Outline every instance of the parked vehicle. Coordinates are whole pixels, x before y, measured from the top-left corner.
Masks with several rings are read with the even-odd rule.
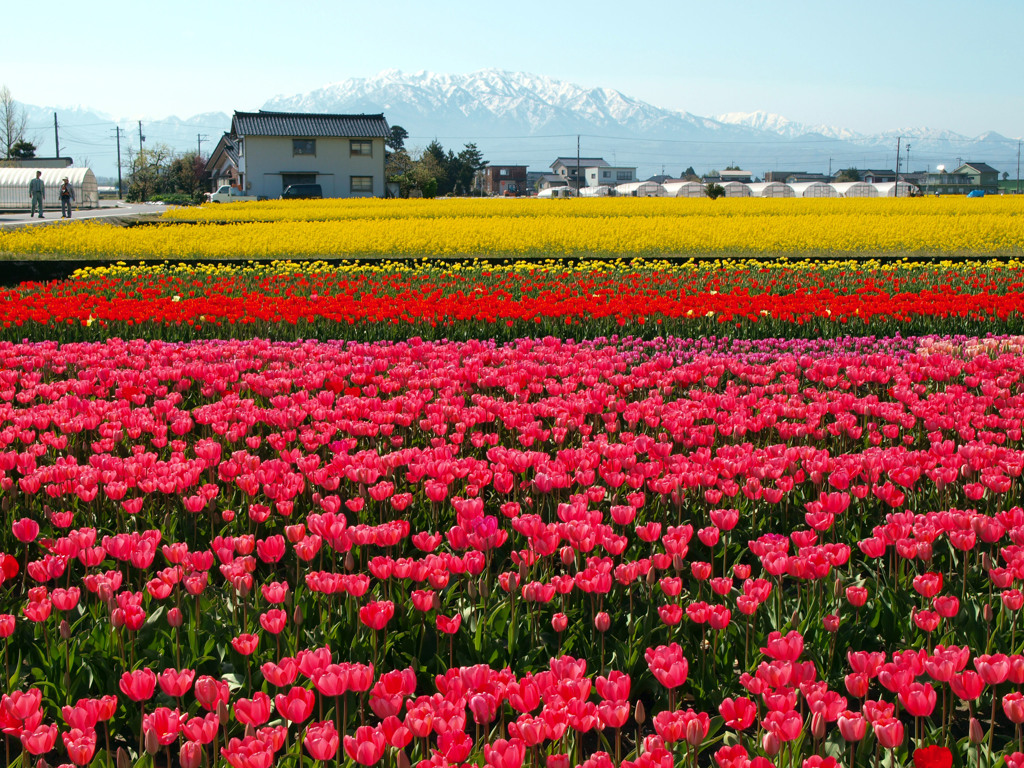
[[[257,201],[259,197],[251,195],[245,195],[241,189],[228,185],[223,185],[209,196],[209,201],[215,203],[238,202]]]
[[[293,184],[286,187],[282,194],[282,199],[317,199],[323,197],[321,184]]]

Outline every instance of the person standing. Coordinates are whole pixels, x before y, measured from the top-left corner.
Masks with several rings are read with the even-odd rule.
[[[62,218],[71,218],[71,204],[74,200],[75,196],[73,187],[70,183],[68,177],[64,177],[59,188],[59,195],[61,203]]]
[[[34,216],[37,206],[39,211],[39,218],[44,218],[43,213],[43,203],[45,190],[45,186],[41,176],[41,171],[37,171],[36,178],[30,181],[29,186],[29,192],[31,203],[31,211],[30,218]]]

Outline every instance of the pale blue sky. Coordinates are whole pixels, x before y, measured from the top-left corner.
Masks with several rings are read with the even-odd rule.
[[[272,2],[268,0],[145,2],[59,0],[5,8],[0,77],[18,101],[43,106],[85,105],[121,118],[187,116],[202,112],[255,109],[271,96],[303,92],[351,77],[367,77],[389,68],[457,73],[496,68],[546,75],[588,87],[613,88],[656,105],[703,115],[762,109],[802,122],[838,125],[862,132],[921,127],[944,128],[973,136],[990,129],[1012,137],[1024,134],[1024,98],[1021,89],[1024,0],[901,2],[897,0],[701,0],[591,0],[587,2],[550,0],[423,2]]]

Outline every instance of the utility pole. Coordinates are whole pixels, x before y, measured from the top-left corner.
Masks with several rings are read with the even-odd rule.
[[[1021,194],[1020,181],[1020,169],[1021,147],[1021,141],[1018,141],[1017,166],[1017,175],[1016,194]]]
[[[898,188],[899,180],[900,156],[900,145],[901,137],[898,136],[897,141],[896,161],[895,180],[894,197],[899,197],[899,186]]]
[[[577,196],[579,195],[580,187],[580,179],[581,181],[580,172],[581,174],[580,165],[580,137],[578,134],[577,139],[577,167],[576,186]]]
[[[911,144],[909,140],[906,148],[907,160],[906,167],[906,171],[908,174],[911,172],[910,161],[910,156]]]
[[[58,121],[57,114],[55,111],[54,116],[54,124],[55,146],[55,158],[59,158],[60,156],[59,136],[58,129]]]
[[[142,125],[141,120],[138,123],[138,128],[140,144],[140,151],[139,149],[140,156],[140,160],[143,153],[143,142],[145,141],[145,137],[142,131]]]
[[[201,145],[203,142],[208,140],[208,136],[200,134],[197,134],[197,157],[201,157]]]
[[[119,200],[123,198],[122,170],[121,159],[120,140],[122,129],[118,126],[114,128],[116,132],[117,150],[118,172],[118,194]]]

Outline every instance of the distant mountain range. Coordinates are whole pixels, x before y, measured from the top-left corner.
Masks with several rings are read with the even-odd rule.
[[[707,117],[660,108],[611,89],[586,89],[561,80],[524,73],[488,70],[462,75],[387,70],[374,77],[346,79],[307,93],[272,97],[261,107],[266,110],[351,113],[384,113],[390,124],[403,126],[411,134],[406,146],[415,151],[436,138],[446,147],[458,151],[464,143],[475,142],[492,164],[526,164],[533,170],[545,170],[557,156],[575,156],[578,147],[584,157],[600,156],[613,165],[636,166],[641,179],[659,172],[677,176],[689,165],[701,172],[736,164],[760,177],[767,170],[827,171],[845,167],[895,168],[897,137],[902,137],[900,166],[916,170],[943,164],[952,169],[960,160],[986,162],[1000,170],[1016,173],[1017,141],[992,132],[973,137],[928,128],[899,128],[879,134],[863,134],[838,126],[801,124],[768,112],[736,112]],[[139,148],[138,125],[83,107],[57,110],[24,105],[29,116],[30,138],[41,141],[41,155],[53,155],[53,112],[57,111],[62,153],[88,160],[99,175],[116,175],[115,124],[123,126],[122,151]],[[183,119],[175,117],[141,121],[147,147],[158,141],[180,150],[195,149],[201,137],[203,150],[208,152],[231,121],[228,113],[207,113]]]

